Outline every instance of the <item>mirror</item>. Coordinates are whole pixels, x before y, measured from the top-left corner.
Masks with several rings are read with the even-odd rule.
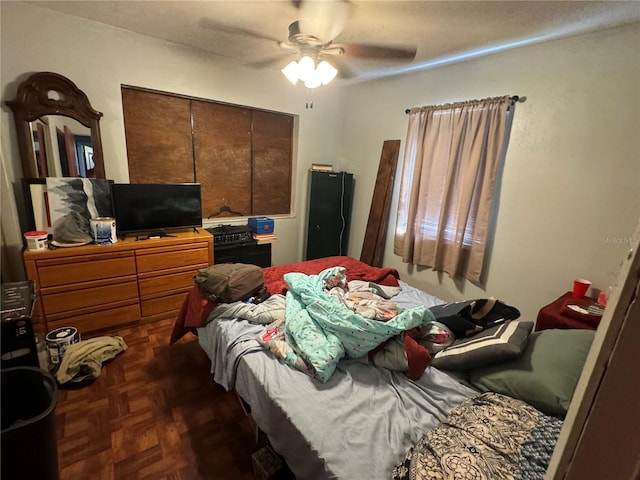
[[[64,76],[49,72],[39,72],[33,74],[19,85],[16,99],[5,102],[13,110],[16,127],[24,178],[41,178],[49,176],[63,176],[93,178],[105,178],[99,121],[103,114],[92,108],[86,95],[72,82]]]

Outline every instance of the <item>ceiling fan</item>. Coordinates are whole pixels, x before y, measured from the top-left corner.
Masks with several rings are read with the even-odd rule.
[[[238,27],[232,27],[202,18],[200,25],[206,28],[249,36],[262,40],[269,40],[280,46],[282,52],[274,58],[253,64],[257,67],[280,65],[288,55],[298,55],[299,61],[292,61],[282,69],[283,74],[294,84],[301,80],[308,89],[328,84],[337,74],[344,79],[356,76],[348,64],[348,59],[364,59],[372,61],[394,61],[411,62],[416,56],[416,46],[397,46],[362,43],[333,43],[343,30],[350,15],[351,2],[344,0],[292,0],[291,3],[299,10],[299,19],[292,22],[288,28],[288,38],[283,41],[275,39],[257,32]]]

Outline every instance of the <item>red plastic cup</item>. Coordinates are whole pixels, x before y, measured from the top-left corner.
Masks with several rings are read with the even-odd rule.
[[[605,307],[607,304],[607,293],[603,291],[600,291],[599,293],[597,302],[600,306]]]
[[[577,299],[583,298],[586,294],[592,282],[588,280],[584,279],[575,279],[574,282],[572,296],[574,298],[579,298]]]

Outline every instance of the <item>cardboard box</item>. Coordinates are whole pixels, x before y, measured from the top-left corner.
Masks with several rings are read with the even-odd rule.
[[[250,217],[248,220],[248,224],[254,234],[270,234],[274,232],[274,223],[273,219],[266,217]]]

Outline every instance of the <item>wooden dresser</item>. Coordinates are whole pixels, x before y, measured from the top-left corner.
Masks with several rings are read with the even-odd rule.
[[[37,299],[33,319],[35,330],[47,332],[66,325],[76,327],[83,337],[98,331],[111,329],[125,324],[147,322],[169,317],[177,316],[186,294],[193,285],[193,277],[197,270],[213,264],[213,237],[203,229],[198,233],[192,231],[172,233],[175,237],[141,240],[131,237],[111,245],[92,245],[41,251],[24,251],[23,255],[27,276],[35,282]]]

